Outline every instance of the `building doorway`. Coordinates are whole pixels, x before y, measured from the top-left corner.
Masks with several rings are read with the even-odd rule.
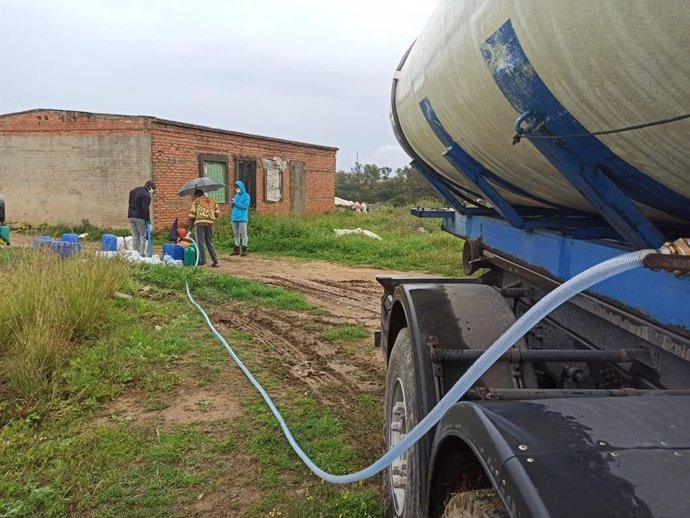
[[[256,209],[256,179],[257,163],[256,159],[244,157],[238,157],[236,161],[237,166],[236,173],[236,178],[244,183],[247,191],[250,195],[251,198],[250,207]]]

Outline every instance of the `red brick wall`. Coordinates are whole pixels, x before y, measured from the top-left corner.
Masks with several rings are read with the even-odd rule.
[[[147,134],[151,136],[152,176],[158,185],[153,204],[156,230],[168,229],[176,217],[186,220],[190,197],[180,198],[176,193],[185,182],[199,176],[199,154],[224,155],[228,157],[228,170],[231,183],[235,181],[236,167],[235,158],[239,156],[257,159],[257,194],[256,205],[259,212],[290,213],[290,171],[283,173],[283,200],[279,202],[266,202],[264,192],[265,183],[262,159],[277,157],[290,161],[305,162],[306,178],[306,213],[323,213],[332,209],[335,190],[335,149],[250,135],[237,134],[142,116],[129,116],[53,110],[35,110],[0,117],[0,135],[136,135]],[[111,203],[122,204],[125,215],[127,200],[113,199]],[[230,207],[225,205],[221,207],[224,216],[229,213]],[[123,227],[127,226],[124,216]],[[70,174],[66,171],[59,174]]]
[[[62,133],[90,134],[98,132],[123,134],[134,133],[140,133],[145,130],[148,122],[145,117],[111,115],[80,112],[45,110],[38,110],[4,116],[0,116],[0,134],[14,134],[29,133],[33,134],[48,133]]]
[[[188,207],[191,201],[190,197],[180,198],[176,193],[185,182],[199,176],[199,154],[227,155],[229,179],[232,184],[236,179],[236,165],[235,160],[236,156],[255,158],[257,163],[257,211],[272,213],[290,213],[290,175],[288,170],[283,174],[283,200],[279,202],[266,202],[264,194],[265,180],[261,158],[270,159],[276,156],[289,161],[301,161],[305,163],[306,175],[306,213],[323,213],[332,209],[335,192],[335,149],[325,148],[242,135],[236,135],[204,129],[181,126],[154,121],[151,128],[153,154],[153,173],[157,186],[155,197],[155,222],[157,229],[168,228],[177,216],[181,222],[186,220]],[[224,216],[229,215],[229,205],[222,205],[221,209]]]

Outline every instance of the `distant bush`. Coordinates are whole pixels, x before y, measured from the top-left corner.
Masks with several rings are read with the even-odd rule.
[[[411,204],[421,198],[427,198],[435,200],[433,205],[438,206],[446,203],[435,188],[410,166],[403,167],[393,171],[387,167],[380,167],[375,164],[363,164],[357,163],[348,171],[337,171],[335,176],[336,182],[335,188],[336,196],[348,200],[363,202],[370,204],[386,203],[399,207]]]

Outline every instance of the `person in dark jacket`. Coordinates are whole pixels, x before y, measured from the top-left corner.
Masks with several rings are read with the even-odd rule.
[[[246,256],[248,251],[248,238],[247,234],[248,216],[248,212],[251,201],[250,195],[246,191],[244,183],[240,180],[235,182],[235,196],[231,201],[232,209],[230,218],[232,225],[234,237],[234,249],[231,255],[237,255]]]
[[[146,255],[145,246],[146,227],[150,222],[150,205],[153,193],[155,190],[155,183],[150,180],[145,183],[143,187],[138,187],[129,192],[129,198],[128,218],[131,226],[133,241],[133,248],[142,255]]]
[[[4,197],[0,193],[0,245],[10,245],[9,227],[5,226],[5,202]]]

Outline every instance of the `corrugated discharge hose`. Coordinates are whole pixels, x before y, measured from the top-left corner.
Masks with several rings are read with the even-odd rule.
[[[188,298],[203,316],[208,326],[247,377],[259,392],[279,423],[281,428],[293,450],[312,472],[325,481],[337,484],[344,484],[360,481],[375,475],[384,469],[419,440],[442,418],[446,411],[462,397],[492,365],[535,325],[553,310],[577,294],[609,278],[641,266],[643,258],[650,253],[658,253],[658,250],[644,250],[622,255],[594,266],[577,275],[548,294],[530,309],[480,356],[437,404],[399,443],[371,465],[359,471],[344,475],[334,475],[326,472],[317,466],[298,445],[279,411],[266,392],[213,325],[205,311],[193,298],[187,282],[186,287]]]

